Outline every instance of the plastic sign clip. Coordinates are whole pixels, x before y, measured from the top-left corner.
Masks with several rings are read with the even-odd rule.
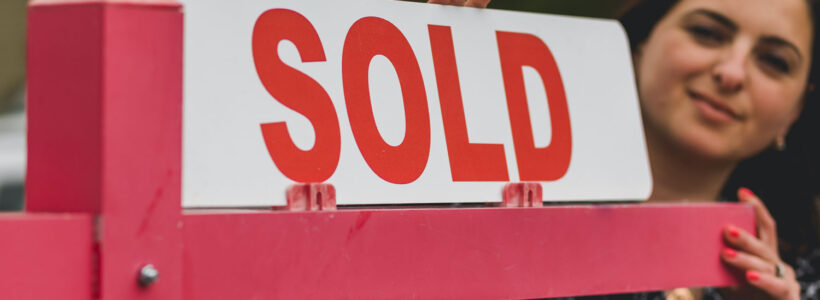
[[[287,206],[286,210],[293,211],[319,211],[336,210],[336,192],[335,188],[332,184],[320,183],[304,183],[302,184],[296,184],[289,186],[286,192]]]
[[[509,183],[504,186],[503,191],[503,202],[501,203],[501,207],[543,207],[542,188],[541,183],[533,182],[518,182],[516,183]]]

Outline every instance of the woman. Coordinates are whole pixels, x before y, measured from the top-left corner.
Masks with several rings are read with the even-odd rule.
[[[639,4],[622,19],[630,37],[655,189],[649,200],[654,202],[673,201],[718,201],[722,188],[737,164],[769,147],[783,147],[786,134],[800,115],[806,95],[813,90],[813,66],[816,11],[815,1],[801,0],[649,0]],[[754,206],[758,224],[758,236],[730,225],[725,228],[724,237],[729,247],[718,255],[729,265],[745,272],[747,281],[743,286],[722,291],[723,296],[736,299],[800,299],[800,288],[793,269],[781,261],[778,251],[775,222],[759,198],[748,189],[742,188],[737,191],[738,200]],[[489,0],[430,0],[431,3],[486,7]],[[721,297],[716,293],[706,291],[706,298]]]

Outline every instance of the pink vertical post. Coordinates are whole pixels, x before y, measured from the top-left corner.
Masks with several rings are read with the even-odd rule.
[[[74,212],[95,214],[96,274],[96,299],[180,299],[182,282],[181,198],[182,34],[183,18],[179,4],[173,1],[33,1],[29,7],[28,60],[28,158],[26,208],[28,212]],[[138,284],[138,271],[146,264],[153,264],[159,272],[159,280],[145,288]]]

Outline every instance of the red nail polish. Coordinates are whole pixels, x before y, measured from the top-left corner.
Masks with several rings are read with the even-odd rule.
[[[756,272],[751,270],[746,272],[746,276],[748,280],[752,281],[756,281],[760,279],[760,275]]]
[[[729,227],[729,232],[730,236],[734,238],[738,238],[740,237],[740,233],[737,228],[733,227]]]
[[[729,248],[725,248],[724,251],[725,255],[730,258],[735,258],[737,255],[737,251],[736,251],[733,249]]]
[[[738,191],[738,196],[742,198],[751,197],[755,197],[755,195],[752,191],[747,188],[743,187],[741,187]]]

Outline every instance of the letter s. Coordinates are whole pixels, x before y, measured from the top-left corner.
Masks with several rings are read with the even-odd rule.
[[[252,36],[252,49],[255,66],[259,77],[266,90],[278,102],[308,118],[315,131],[315,143],[312,149],[306,151],[298,148],[291,139],[285,122],[280,122],[261,124],[261,131],[270,156],[275,164],[286,177],[298,182],[321,182],[327,180],[336,170],[340,155],[340,133],[338,117],[330,97],[320,84],[305,74],[283,63],[278,55],[278,45],[283,40],[289,40],[296,46],[303,62],[316,62],[325,61],[325,54],[317,32],[310,22],[303,16],[295,11],[283,9],[273,9],[265,12],[257,19]]]

